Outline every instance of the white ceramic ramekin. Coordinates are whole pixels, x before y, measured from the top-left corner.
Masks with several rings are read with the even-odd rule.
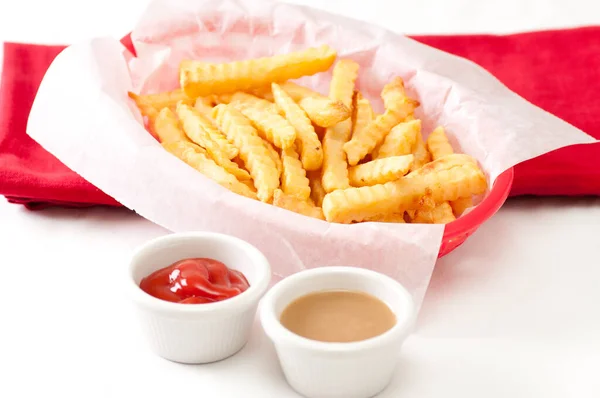
[[[247,242],[231,236],[208,232],[173,233],[150,241],[138,248],[131,259],[129,269],[129,290],[138,313],[142,328],[153,350],[160,356],[176,362],[197,364],[217,361],[233,355],[243,347],[248,339],[259,301],[267,289],[271,278],[270,266],[264,255],[256,248]],[[205,257],[221,261],[230,268],[240,271],[246,276],[250,286],[245,292],[224,301],[207,304],[182,304],[165,301],[151,296],[140,289],[139,284],[142,278],[161,268],[166,267],[179,260],[197,257]]]
[[[281,281],[266,294],[261,304],[260,317],[265,332],[273,342],[284,374],[291,387],[299,393],[310,398],[363,398],[372,397],[384,389],[389,384],[394,373],[402,344],[414,325],[415,311],[411,296],[402,285],[387,276],[373,271],[351,267],[323,267],[300,272]],[[348,343],[331,343],[314,341],[295,334],[284,327],[279,320],[281,314],[288,304],[300,297],[310,293],[325,290],[349,290],[365,292],[374,296],[385,302],[395,314],[397,319],[395,326],[383,334],[363,341]]]

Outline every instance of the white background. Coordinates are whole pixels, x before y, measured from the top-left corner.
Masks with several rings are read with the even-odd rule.
[[[600,277],[600,199],[512,199],[464,245],[438,263],[413,336],[406,343],[396,378],[382,396],[392,398],[469,397],[574,397],[600,397]],[[0,200],[0,315],[0,397],[60,396],[65,397],[296,397],[283,380],[272,349],[257,323],[251,340],[242,352],[230,359],[212,365],[188,366],[171,363],[152,355],[142,341],[127,300],[121,289],[128,255],[135,246],[166,231],[123,209],[47,210],[33,213]],[[501,2],[480,0],[362,1],[301,1],[294,2],[316,6],[352,17],[364,19],[403,33],[500,33],[600,23],[600,3],[593,0],[505,0]],[[103,35],[122,36],[131,28],[144,9],[147,0],[66,1],[0,0],[0,41],[24,41],[44,43],[69,43]]]

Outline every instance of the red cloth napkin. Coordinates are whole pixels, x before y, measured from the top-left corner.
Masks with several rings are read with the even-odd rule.
[[[600,139],[600,98],[596,97],[600,89],[600,26],[574,29],[527,33],[504,36],[479,35],[441,36],[423,36],[414,38],[423,43],[472,60],[487,69],[511,89],[533,103]],[[83,206],[96,204],[119,205],[114,200],[70,170],[25,134],[28,114],[38,87],[48,66],[63,47],[5,43],[0,92],[0,191],[10,202],[23,204],[32,209],[50,205]],[[564,148],[520,164],[515,169],[515,178],[511,195],[600,195],[600,143]],[[124,38],[124,43],[131,49],[130,41]]]

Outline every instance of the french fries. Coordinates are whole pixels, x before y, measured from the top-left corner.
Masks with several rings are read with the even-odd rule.
[[[216,64],[194,61],[183,61],[180,66],[180,80],[181,86],[188,97],[195,97],[216,94],[228,93],[256,88],[275,82],[281,82],[325,71],[332,65],[336,57],[336,51],[325,45],[318,48],[311,48],[301,51],[269,57],[220,64]]]
[[[413,163],[414,159],[413,155],[407,155],[403,156],[398,156],[375,160],[351,167],[348,170],[350,184],[355,187],[365,186],[381,184],[399,179],[409,171]]]
[[[240,113],[230,105],[219,104],[213,111],[213,117],[221,130],[225,133],[227,137],[239,150],[239,155],[253,179],[258,198],[262,201],[267,202],[272,198],[274,190],[278,188],[279,184],[279,173],[275,163],[272,159],[270,153],[260,137],[249,121]]]
[[[292,125],[283,117],[278,114],[275,109],[262,103],[264,100],[242,93],[238,93],[232,97],[230,104],[238,109],[242,114],[248,118],[263,137],[280,149],[284,149],[292,147],[296,139],[296,131]]]
[[[303,168],[296,151],[292,148],[282,150],[282,158],[283,170],[281,178],[281,187],[284,193],[298,197],[300,200],[307,201],[310,195],[310,190],[309,181],[306,176],[306,172]]]
[[[448,224],[474,205],[473,198],[486,192],[488,188],[486,177],[473,157],[455,152],[442,125],[426,135],[414,111],[421,104],[408,95],[401,77],[392,78],[379,93],[385,110],[375,115],[371,102],[356,88],[360,65],[349,59],[336,60],[336,52],[327,45],[287,54],[220,64],[186,60],[180,64],[180,87],[168,92],[143,95],[128,93],[144,117],[148,130],[168,152],[215,182],[237,194],[306,216],[329,222],[344,223],[368,222]],[[328,96],[290,80],[329,70],[334,63]]]
[[[302,164],[306,170],[317,170],[321,168],[323,160],[323,155],[322,146],[313,126],[303,110],[298,106],[288,94],[275,83],[272,83],[272,90],[274,98],[276,104],[291,124],[296,130],[297,138],[300,148]]]
[[[331,192],[338,189],[344,189],[350,186],[347,167],[346,154],[344,151],[344,145],[350,138],[352,130],[352,120],[346,119],[327,129],[323,138],[323,152],[324,150],[322,181],[322,185],[326,192]],[[357,78],[359,66],[354,61],[346,60],[342,60],[335,65],[330,86],[330,98],[334,100],[339,101],[347,107],[351,107],[354,88],[354,84]]]
[[[401,78],[397,77],[383,87],[381,95],[386,109],[383,114],[376,117],[364,130],[352,137],[350,141],[344,145],[344,150],[347,155],[349,165],[354,166],[367,155],[373,151],[385,138],[392,128],[409,116],[413,114],[415,108],[419,105],[418,102],[407,97],[404,88],[404,84]]]

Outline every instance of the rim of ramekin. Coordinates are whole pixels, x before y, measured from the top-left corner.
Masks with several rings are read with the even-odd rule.
[[[409,292],[398,281],[378,272],[362,268],[347,266],[325,266],[299,272],[288,277],[279,282],[266,294],[261,303],[260,318],[263,329],[269,338],[276,344],[280,343],[293,345],[313,352],[330,353],[351,353],[380,348],[403,339],[409,334],[414,324],[416,312],[414,302]],[[315,276],[348,273],[367,278],[374,279],[379,283],[387,286],[398,294],[405,303],[406,314],[399,314],[388,302],[387,304],[396,316],[397,322],[393,327],[382,334],[362,341],[344,343],[322,342],[309,339],[296,334],[282,325],[275,312],[275,304],[277,300],[289,287],[302,280],[311,278]],[[304,294],[308,294],[323,290],[315,289]]]
[[[271,279],[271,269],[268,260],[260,250],[248,242],[230,235],[213,232],[183,232],[181,233],[173,233],[149,240],[136,248],[130,258],[128,269],[128,286],[132,299],[141,306],[152,310],[174,315],[197,314],[210,314],[220,312],[224,314],[244,310],[259,301],[267,289]],[[250,257],[253,264],[258,267],[256,281],[251,284],[247,290],[229,299],[217,302],[194,305],[170,302],[152,296],[141,289],[134,279],[135,259],[149,249],[157,245],[172,242],[174,243],[185,239],[196,239],[204,241],[210,241],[223,240],[230,244],[232,250],[242,250]]]

